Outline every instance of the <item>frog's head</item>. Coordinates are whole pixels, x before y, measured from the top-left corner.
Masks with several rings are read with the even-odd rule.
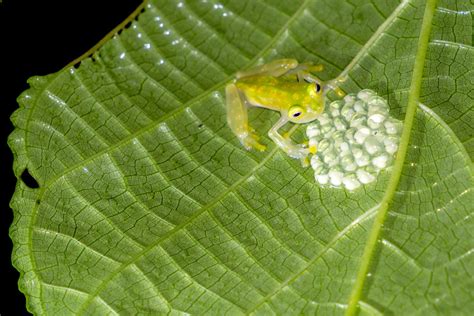
[[[310,122],[314,120],[320,115],[324,108],[324,93],[322,85],[318,82],[312,82],[307,85],[304,96],[300,101],[301,104],[295,104],[289,107],[287,114],[288,116],[288,120],[294,123],[306,123]]]

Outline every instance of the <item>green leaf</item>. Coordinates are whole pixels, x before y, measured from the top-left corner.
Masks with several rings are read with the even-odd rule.
[[[13,264],[21,271],[20,288],[26,295],[29,310],[36,314],[250,314],[341,314],[358,310],[364,315],[395,314],[467,314],[474,309],[473,174],[474,38],[472,16],[474,5],[463,1],[440,0],[432,15],[431,31],[422,30],[425,2],[420,0],[382,1],[309,0],[303,1],[188,1],[156,0],[145,4],[143,13],[131,15],[132,25],[107,40],[91,57],[49,76],[30,78],[31,87],[19,97],[20,108],[11,116],[16,128],[8,141],[15,155],[14,171],[18,178],[26,171],[34,177],[40,187],[32,189],[19,179],[11,204],[16,216],[10,232],[14,243]],[[404,128],[407,145],[399,155],[395,167],[380,175],[378,181],[353,192],[316,186],[311,168],[304,169],[264,138],[270,149],[260,154],[243,149],[226,125],[223,89],[237,71],[281,56],[325,64],[324,80],[343,73],[349,76],[342,89],[352,93],[368,87],[388,99],[393,116],[415,120]],[[251,124],[263,136],[278,116],[273,112],[256,109],[251,112]],[[418,48],[419,37],[430,41]]]

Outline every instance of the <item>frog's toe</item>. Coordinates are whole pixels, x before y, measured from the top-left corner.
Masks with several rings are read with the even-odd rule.
[[[316,65],[312,65],[308,67],[308,70],[311,72],[320,72],[324,70],[324,66],[322,64],[318,64]]]
[[[345,82],[348,78],[347,74],[346,76],[345,74],[344,76],[336,78],[335,80],[339,83],[341,83]]]
[[[260,143],[255,139],[252,139],[252,141],[248,143],[251,150],[252,148],[259,151],[264,151],[266,150],[266,146]]]
[[[306,158],[310,153],[310,149],[308,148],[299,148],[298,151],[301,159],[302,158]]]
[[[309,155],[310,151],[311,150],[300,145],[298,146],[293,146],[285,148],[284,149],[289,156],[296,159],[304,159]]]
[[[305,168],[309,166],[310,164],[310,159],[307,157],[302,158],[300,159],[302,166],[303,167]]]
[[[314,155],[315,153],[316,155],[317,150],[317,146],[313,144],[314,145],[309,145],[309,141],[304,141],[302,145],[304,145],[301,147],[306,148],[308,148],[309,152],[310,153]]]
[[[248,135],[244,138],[241,141],[244,147],[248,150],[254,149],[260,151],[264,151],[266,148],[266,146],[258,142],[259,137],[258,136],[254,134],[249,134],[251,135]]]
[[[346,94],[343,90],[338,87],[337,86],[334,90],[336,94],[340,97],[344,97]]]

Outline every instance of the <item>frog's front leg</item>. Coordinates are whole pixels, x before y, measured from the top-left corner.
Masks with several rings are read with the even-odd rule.
[[[292,158],[300,159],[303,165],[304,166],[308,165],[308,161],[307,157],[310,152],[310,149],[305,147],[302,145],[296,144],[288,138],[283,137],[282,135],[278,133],[278,130],[289,121],[285,116],[282,116],[269,131],[268,135],[275,143],[279,147],[288,154]]]
[[[339,87],[342,83],[346,81],[347,77],[348,76],[343,76],[345,77],[338,77],[329,81],[325,82],[325,87],[329,89],[334,91],[339,97],[341,97],[345,96],[345,92]]]
[[[322,64],[313,65],[312,63],[303,63],[305,64],[300,64],[298,67],[293,70],[288,73],[290,73],[294,72],[297,76],[299,82],[307,81],[312,82],[319,82],[319,79],[318,79],[311,74],[315,72],[319,72],[323,71],[324,67]]]
[[[227,117],[227,121],[229,126],[233,132],[239,139],[243,146],[248,150],[255,149],[261,151],[265,150],[266,146],[258,142],[258,136],[254,134],[248,124],[247,105],[243,102],[238,89],[233,83],[226,86],[226,97]]]

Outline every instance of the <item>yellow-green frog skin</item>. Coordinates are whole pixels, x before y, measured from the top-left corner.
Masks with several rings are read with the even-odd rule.
[[[294,143],[288,138],[284,137],[277,132],[286,122],[301,123],[307,123],[315,120],[324,109],[325,97],[328,88],[336,91],[338,95],[344,94],[335,84],[342,80],[334,80],[324,83],[310,73],[322,70],[322,65],[300,64],[295,59],[281,59],[244,71],[238,72],[234,82],[226,86],[227,120],[230,128],[247,150],[256,149],[262,151],[267,147],[258,142],[258,137],[249,126],[247,111],[249,106],[261,107],[280,112],[281,117],[268,132],[269,137],[283,150],[290,156],[302,160],[303,166],[308,164],[307,154],[316,152],[316,148]]]

